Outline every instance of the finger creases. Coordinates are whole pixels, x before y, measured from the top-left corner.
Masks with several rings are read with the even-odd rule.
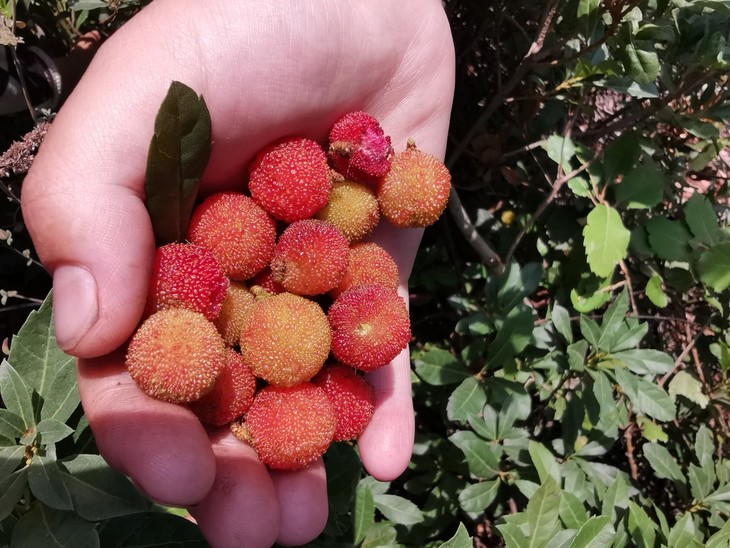
[[[122,351],[102,358],[78,360],[79,391],[82,403],[99,451],[109,464],[127,475],[151,498],[161,503],[177,506],[196,504],[209,492],[214,480],[216,469],[215,459],[206,431],[192,412],[181,406],[153,399],[142,392],[127,374]]]

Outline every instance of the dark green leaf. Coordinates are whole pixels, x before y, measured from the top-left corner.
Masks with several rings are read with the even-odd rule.
[[[674,458],[664,446],[656,443],[646,443],[643,448],[644,455],[651,467],[657,477],[667,479],[681,483],[685,482],[684,474]]]
[[[423,521],[423,515],[420,509],[412,502],[400,496],[385,494],[378,494],[374,496],[375,507],[389,520],[397,524],[406,525],[413,525]]]
[[[497,280],[498,285],[496,293],[496,297],[498,308],[506,313],[510,312],[521,303],[524,297],[532,293],[537,287],[542,277],[542,269],[540,264],[536,263],[528,263],[522,266],[513,261],[505,269],[505,271]]]
[[[469,377],[462,382],[453,392],[449,398],[446,409],[448,420],[454,421],[467,422],[469,414],[479,414],[486,403],[486,394],[483,386],[480,381],[473,377]]]
[[[27,479],[28,467],[15,471],[14,473],[0,481],[0,520],[4,519],[13,511],[25,492],[27,484]]]
[[[469,414],[467,418],[469,424],[478,435],[488,440],[498,440],[498,416],[495,410],[490,406],[485,406],[481,415]]]
[[[702,468],[713,466],[713,456],[715,452],[715,445],[713,441],[713,435],[709,428],[702,424],[697,431],[695,438],[695,452],[699,464]]]
[[[611,304],[603,315],[600,331],[600,336],[596,345],[599,349],[611,351],[615,342],[618,333],[620,333],[619,328],[623,323],[629,308],[628,294],[624,289]]]
[[[686,224],[682,221],[671,221],[663,217],[656,217],[649,220],[646,225],[650,245],[658,257],[665,260],[688,261],[691,257],[691,251],[689,245],[692,236]]]
[[[40,309],[31,313],[26,321],[12,341],[9,359],[18,373],[31,388],[35,389],[42,398],[56,400],[69,397],[69,392],[75,392],[75,374],[71,386],[68,382],[58,383],[62,377],[57,377],[60,371],[74,368],[75,360],[72,356],[65,354],[59,347],[56,340],[52,312],[52,294],[48,294]],[[45,413],[44,417],[51,417],[52,413]],[[58,416],[58,420],[66,420]]]
[[[551,135],[547,140],[543,147],[546,151],[548,156],[556,163],[561,166],[565,172],[571,172],[571,166],[570,162],[575,155],[576,150],[575,145],[571,139],[556,135]]]
[[[615,536],[615,531],[611,523],[611,519],[605,516],[595,516],[588,519],[580,528],[569,548],[609,548],[613,543]]]
[[[525,305],[518,305],[509,314],[500,327],[494,340],[488,347],[487,358],[487,368],[495,369],[506,364],[525,348],[529,342],[533,327],[533,310]]]
[[[497,479],[492,481],[485,481],[470,485],[459,494],[459,500],[461,508],[468,513],[482,513],[495,500],[499,490],[500,480]]]
[[[25,422],[21,416],[11,411],[0,408],[0,436],[13,440],[22,437],[25,431]]]
[[[23,460],[25,452],[25,446],[20,445],[16,446],[11,446],[0,449],[0,482],[5,480],[9,476],[16,470]]]
[[[661,67],[658,56],[651,42],[637,40],[626,43],[623,53],[623,60],[627,74],[635,81],[639,84],[648,84],[653,82],[657,77]]]
[[[609,486],[603,497],[601,511],[601,515],[608,517],[614,522],[621,517],[622,513],[621,511],[627,509],[629,502],[629,486],[620,474]]]
[[[583,336],[593,347],[597,348],[601,335],[601,330],[596,322],[587,316],[581,314],[579,322],[581,332]]]
[[[617,369],[615,372],[616,380],[621,388],[631,401],[636,413],[645,415],[660,421],[669,421],[675,418],[676,411],[674,403],[669,395],[659,386],[625,370]]]
[[[39,456],[35,456],[32,461],[28,473],[28,483],[34,496],[50,507],[60,510],[73,510],[73,503],[64,482],[64,475],[61,471],[56,461],[46,457]]]
[[[496,525],[498,530],[504,539],[506,544],[506,548],[528,548],[530,545],[528,539],[522,531],[520,526],[510,523]]]
[[[694,193],[684,206],[684,213],[685,219],[694,237],[701,242],[707,245],[712,245],[716,243],[719,227],[716,214],[711,204],[707,198],[699,193]]]
[[[368,484],[361,481],[357,486],[353,511],[353,531],[355,544],[360,544],[367,535],[370,528],[374,522],[375,508],[373,494]]]
[[[585,368],[585,361],[588,348],[588,342],[584,339],[582,339],[568,346],[566,350],[568,359],[568,364],[571,370],[576,371],[583,371]]]
[[[105,520],[98,529],[102,548],[206,548],[210,546],[203,538],[197,525],[187,519],[169,513],[155,512],[150,512]]]
[[[440,544],[437,548],[472,548],[473,544],[472,538],[469,535],[466,528],[462,523],[460,523],[456,532],[450,539],[445,542]]]
[[[659,168],[655,166],[647,165],[639,165],[626,173],[620,183],[615,186],[615,194],[616,204],[631,209],[650,209],[661,202],[666,185],[666,180]]]
[[[439,386],[460,383],[465,379],[471,376],[471,374],[464,364],[450,353],[444,350],[437,348],[431,348],[414,359],[415,369],[416,373],[428,384]]]
[[[688,478],[692,495],[697,500],[702,501],[711,493],[715,480],[714,470],[701,468],[691,463],[688,468],[687,476]]]
[[[376,523],[371,528],[367,536],[363,542],[362,548],[376,548],[394,546],[396,545],[396,538],[397,532],[390,522],[385,521]]]
[[[65,422],[74,412],[78,406],[80,401],[77,387],[75,360],[69,360],[67,363],[58,367],[49,388],[46,393],[40,415],[42,420],[55,420],[61,422]]]
[[[621,331],[621,333],[617,338],[612,348],[612,352],[620,352],[628,349],[632,349],[636,347],[644,337],[648,331],[648,323],[641,323],[631,320],[627,320],[625,326],[626,324],[627,329]]]
[[[449,440],[462,450],[466,458],[470,473],[474,476],[481,479],[491,479],[499,474],[499,454],[492,444],[485,441],[472,432],[468,431],[458,431],[449,436]]]
[[[37,431],[41,436],[41,443],[48,445],[55,443],[63,439],[72,434],[75,431],[64,423],[54,419],[44,419],[37,424]]]
[[[207,164],[211,146],[211,120],[205,101],[190,88],[175,80],[170,86],[157,114],[154,133],[149,147],[145,180],[146,205],[150,215],[158,245],[184,240],[190,216],[197,196],[198,182]]]
[[[84,520],[72,513],[51,509],[42,504],[37,504],[31,511],[23,515],[18,522],[13,532],[12,543],[14,547],[21,548],[55,547],[64,548],[68,547],[81,548],[98,548],[100,544],[95,524]]]
[[[606,148],[603,157],[603,164],[606,181],[610,183],[618,176],[627,173],[635,164],[639,157],[641,151],[639,134],[633,131],[624,133],[611,142]]]
[[[556,303],[553,306],[551,313],[551,319],[555,328],[566,341],[570,345],[573,341],[572,325],[568,311],[563,307]]]
[[[533,440],[529,441],[528,450],[533,463],[538,473],[541,483],[545,483],[549,477],[559,486],[561,481],[560,467],[554,455],[542,444]]]
[[[625,227],[618,212],[610,206],[599,204],[588,214],[586,224],[583,230],[583,238],[587,261],[593,273],[600,277],[608,277],[613,271],[615,267],[626,255],[630,238],[630,233]]]
[[[702,282],[717,292],[725,291],[730,285],[730,242],[722,242],[705,251],[700,257],[697,266]]]
[[[126,477],[110,468],[100,455],[77,455],[72,458],[60,461],[65,471],[64,482],[71,496],[76,513],[86,519],[94,521],[135,513],[145,510],[149,504]]]
[[[650,375],[652,376],[661,375],[672,370],[674,366],[674,361],[671,356],[658,350],[648,349],[631,349],[611,354],[612,358],[620,361],[626,365],[630,370],[639,375]]]
[[[23,379],[13,367],[5,360],[0,363],[0,395],[8,411],[15,413],[22,418],[25,429],[29,429],[35,424],[31,394],[31,390],[26,384]]]

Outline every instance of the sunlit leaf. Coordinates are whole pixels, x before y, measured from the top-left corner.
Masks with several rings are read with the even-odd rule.
[[[612,273],[615,267],[626,255],[630,238],[630,233],[624,226],[620,216],[616,210],[600,203],[588,215],[586,225],[583,230],[583,237],[587,260],[592,272],[601,277],[607,277]]]

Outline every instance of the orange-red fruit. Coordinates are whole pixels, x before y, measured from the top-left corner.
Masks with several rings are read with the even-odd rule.
[[[394,226],[404,228],[415,228],[429,226],[437,220],[447,205],[451,184],[450,172],[439,159],[415,148],[415,145],[410,145],[406,150],[398,153],[394,156],[389,173],[380,180],[376,193],[382,215]]]
[[[325,206],[331,186],[326,154],[317,142],[304,138],[295,137],[283,139],[272,144],[259,152],[249,168],[249,190],[253,199],[276,219],[287,222],[308,218]]]
[[[250,198],[240,193],[222,192],[211,195],[195,208],[192,215],[187,236],[189,241],[210,250],[217,260],[225,274],[233,280],[242,281],[251,277],[267,266],[271,258],[276,239],[276,226],[274,220]]]
[[[372,386],[351,367],[339,364],[326,365],[313,379],[312,382],[323,389],[333,406],[337,419],[337,425],[334,436],[334,441],[340,441],[356,439],[369,423],[374,411],[374,395]]]
[[[350,244],[361,240],[373,232],[380,219],[380,213],[378,203],[373,190],[365,184],[345,180],[333,183],[332,189],[326,206],[316,214],[315,218],[332,223],[345,237]]]
[[[332,442],[337,422],[336,416],[331,404],[324,391],[311,383],[307,382],[291,387],[279,387],[267,386],[258,392],[250,409],[245,416],[245,439],[254,447],[261,462],[270,468],[284,470],[294,470],[303,468],[323,454]]]
[[[350,249],[348,256],[348,265],[344,275],[337,287],[329,292],[334,299],[348,289],[356,285],[372,283],[378,283],[395,290],[399,287],[399,275],[397,265],[388,252],[376,243],[369,242],[354,244]]]
[[[126,363],[130,376],[149,396],[173,403],[185,403],[195,401],[209,392],[225,367],[224,342],[214,325],[203,314],[180,308],[171,308],[156,312],[142,323],[132,338],[127,351]]]
[[[347,239],[329,222],[312,219],[306,219],[292,223],[282,232],[276,245],[271,263],[272,277],[288,291],[300,295],[313,295],[325,293],[335,287],[340,281],[346,269],[349,249]]]
[[[393,153],[390,137],[384,134],[383,130],[376,118],[369,114],[361,111],[357,111],[346,114],[333,125],[329,135],[329,154],[336,169],[345,177],[364,182],[368,182],[383,176],[388,171]]]
[[[214,323],[221,334],[227,346],[235,346],[239,344],[240,333],[245,319],[251,311],[255,303],[255,296],[250,292],[245,284],[238,282],[231,282],[223,300],[220,312]]]
[[[394,289],[378,284],[365,284],[352,287],[340,295],[328,309],[328,316],[332,332],[332,353],[338,361],[364,371],[371,371],[389,363],[406,347],[411,337],[409,315],[404,301]]]
[[[207,249],[190,244],[172,243],[157,248],[146,303],[145,314],[150,315],[159,310],[170,308],[184,308],[204,314],[208,320],[213,320],[219,315],[224,297],[229,283],[213,255]]]
[[[282,293],[286,291],[284,287],[273,279],[273,274],[269,266],[248,281],[252,289],[258,287],[271,294],[275,294]]]
[[[245,363],[241,355],[232,349],[228,347],[225,352],[225,366],[213,387],[211,391],[196,401],[189,404],[190,409],[194,412],[202,423],[215,426],[222,426],[244,415],[252,405],[256,388],[256,379],[250,368]]]
[[[288,293],[282,293],[277,295],[267,296],[256,302],[244,325],[240,339],[241,352],[245,360],[252,368],[255,375],[274,385],[292,386],[312,378],[321,368],[328,357],[331,341],[331,336],[327,317],[318,304],[303,297]]]

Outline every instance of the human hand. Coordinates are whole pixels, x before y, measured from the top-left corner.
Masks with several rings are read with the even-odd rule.
[[[54,122],[24,184],[22,199],[24,216],[40,257],[53,275],[56,331],[61,348],[80,358],[78,370],[80,397],[100,451],[110,464],[128,475],[152,500],[188,507],[212,546],[268,546],[275,542],[299,545],[317,536],[327,520],[326,483],[321,459],[300,473],[269,472],[256,458],[254,451],[224,430],[207,432],[187,409],[145,396],[125,371],[123,346],[142,316],[154,252],[152,228],[144,205],[144,171],[156,111],[172,80],[179,80],[203,95],[212,117],[213,143],[209,164],[201,181],[201,193],[241,187],[246,166],[257,150],[280,137],[296,134],[323,141],[332,122],[349,111],[364,110],[377,117],[400,151],[410,136],[426,152],[443,157],[453,91],[453,44],[439,0],[352,0],[348,2],[301,0],[293,2],[156,0],[107,41]],[[376,393],[376,410],[370,425],[357,442],[365,468],[376,478],[389,481],[403,472],[411,456],[413,434],[409,357],[406,350],[389,365],[369,375]],[[380,226],[374,238],[394,256],[402,272],[401,294],[407,298],[406,284],[421,232]]]

